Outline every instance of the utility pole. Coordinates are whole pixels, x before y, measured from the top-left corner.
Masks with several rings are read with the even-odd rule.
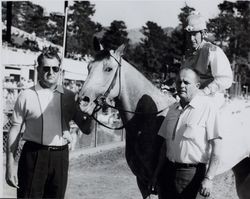
[[[11,34],[12,18],[12,3],[11,1],[7,1],[7,13],[6,20],[7,18],[6,31],[6,41],[10,43],[11,43]]]
[[[63,68],[64,59],[66,55],[66,45],[67,41],[66,43],[67,35],[67,30],[68,14],[68,1],[64,1],[64,28],[63,43],[62,53],[61,62],[61,67],[62,71],[59,79],[59,84],[62,85],[63,85],[64,77],[63,70],[62,66]]]
[[[66,55],[67,50],[66,52],[67,41],[66,43],[67,39],[67,30],[68,14],[68,1],[64,1],[64,17],[65,15],[64,22],[64,31],[63,44],[63,48],[62,57],[64,58]]]

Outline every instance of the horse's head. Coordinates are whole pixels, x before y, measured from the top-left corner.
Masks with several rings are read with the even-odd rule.
[[[100,105],[101,101],[106,99],[107,97],[114,98],[118,96],[121,88],[119,83],[120,77],[121,59],[124,49],[124,44],[117,49],[118,50],[113,51],[103,50],[99,47],[94,49],[99,49],[95,56],[93,61],[90,62],[88,66],[88,75],[86,80],[79,94],[79,98],[81,110],[91,115],[97,105]]]

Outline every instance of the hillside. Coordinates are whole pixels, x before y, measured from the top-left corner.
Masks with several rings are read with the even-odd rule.
[[[145,37],[141,31],[141,29],[139,28],[134,28],[136,29],[131,29],[127,30],[128,34],[128,38],[130,39],[130,44],[135,45],[139,43],[140,41],[141,43],[141,40],[145,38]],[[166,35],[171,36],[172,32],[173,32],[174,28],[170,27],[165,27],[167,28],[163,28],[165,34],[168,34]]]

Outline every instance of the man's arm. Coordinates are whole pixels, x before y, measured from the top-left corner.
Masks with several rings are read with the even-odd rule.
[[[220,163],[221,142],[221,139],[219,138],[214,139],[210,140],[210,143],[212,147],[212,149],[209,162],[208,165],[207,171],[204,179],[202,182],[201,187],[200,194],[206,197],[210,195],[212,188],[212,181],[214,177],[216,174],[217,169]]]
[[[29,92],[26,90],[27,91],[22,91],[18,97],[15,104],[14,109],[11,120],[12,124],[9,133],[7,140],[6,164],[6,179],[7,183],[11,186],[17,187],[18,183],[17,176],[17,167],[15,164],[14,156],[18,147],[19,141],[20,132],[21,130],[27,114],[25,110],[26,110],[26,100],[29,96]]]
[[[92,129],[94,123],[91,117],[87,114],[82,112],[80,108],[78,103],[76,101],[74,105],[74,111],[75,109],[74,113],[73,120],[84,134],[88,134],[87,135],[91,133]]]
[[[17,149],[18,147],[19,140],[19,136],[21,129],[21,125],[12,125],[11,130],[10,128],[9,134],[7,139],[7,143],[6,162],[6,176],[5,176],[7,184],[14,187],[18,188],[17,170],[17,166],[15,165],[15,161],[14,157]]]

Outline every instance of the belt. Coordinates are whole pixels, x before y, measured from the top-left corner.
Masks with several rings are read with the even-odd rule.
[[[29,141],[26,141],[26,143],[29,147],[33,147],[38,149],[50,151],[61,151],[68,148],[68,144],[61,146],[51,146],[43,145]]]
[[[67,146],[69,145],[57,146],[47,146],[43,145],[42,144],[41,149],[51,151],[61,151],[69,147]]]
[[[189,163],[183,163],[173,162],[169,161],[169,162],[173,167],[178,168],[186,168],[197,167],[202,165],[206,165],[203,163],[199,163],[195,164]]]

